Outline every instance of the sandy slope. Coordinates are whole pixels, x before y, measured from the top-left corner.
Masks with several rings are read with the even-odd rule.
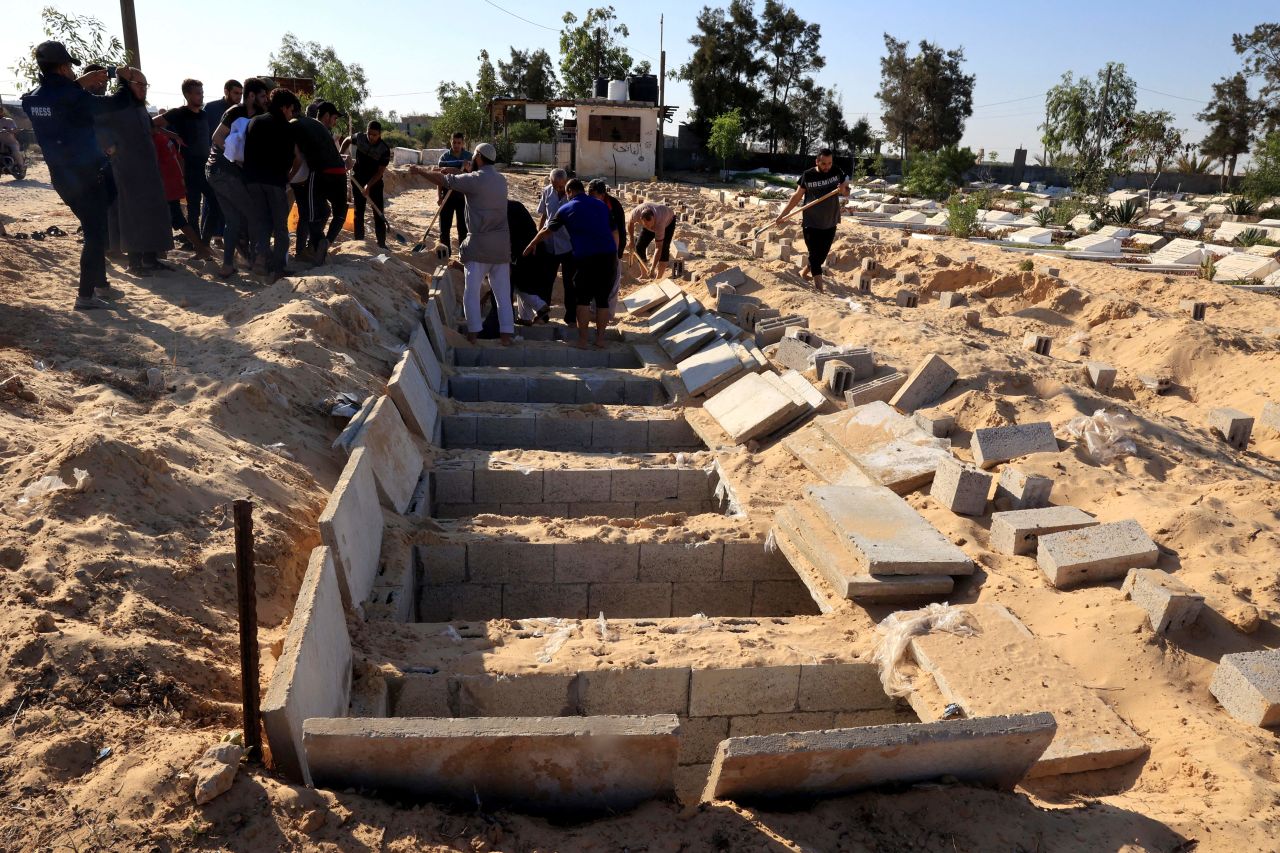
[[[807,315],[813,328],[841,342],[868,344],[886,361],[908,370],[928,352],[940,352],[962,375],[945,402],[961,429],[1043,417],[1056,425],[1106,405],[1132,414],[1139,454],[1103,467],[1074,446],[1025,466],[1056,478],[1055,498],[1110,519],[1137,518],[1162,546],[1161,564],[1206,595],[1212,611],[1176,642],[1156,641],[1113,584],[1062,593],[1047,587],[1032,560],[990,554],[983,522],[953,516],[920,493],[908,500],[979,562],[979,574],[959,586],[955,600],[994,600],[1007,605],[1152,745],[1149,760],[1118,771],[1042,781],[1016,795],[928,786],[900,794],[865,794],[787,812],[757,812],[720,804],[690,811],[654,803],[624,817],[567,828],[508,813],[468,813],[290,787],[264,769],[245,769],[230,793],[202,808],[193,807],[186,771],[194,757],[237,722],[237,654],[229,501],[251,494],[256,502],[264,685],[339,461],[328,447],[337,431],[323,404],[339,391],[381,387],[421,278],[403,263],[374,267],[372,246],[345,244],[323,275],[290,277],[267,289],[189,268],[144,280],[119,275],[119,312],[98,318],[70,312],[76,240],[0,241],[0,379],[16,374],[31,395],[0,394],[0,849],[618,850],[1183,850],[1260,850],[1280,847],[1275,736],[1241,726],[1222,713],[1206,690],[1214,665],[1223,652],[1276,646],[1279,437],[1259,434],[1247,454],[1230,453],[1206,431],[1206,414],[1220,404],[1258,413],[1264,399],[1280,399],[1276,341],[1259,330],[1280,324],[1280,302],[1209,285],[1065,262],[1062,281],[1016,270],[1018,258],[949,239],[903,250],[846,224],[832,260],[845,273],[870,253],[891,269],[920,271],[924,293],[962,289],[982,314],[982,331],[927,299],[917,311],[893,308],[889,280],[854,308],[845,285],[822,297],[806,289],[792,264],[742,261],[755,291],[774,307]],[[725,460],[753,512],[765,515],[797,494],[806,477],[784,448],[773,446]],[[36,169],[30,182],[0,184],[8,231],[75,225]],[[389,214],[411,244],[434,208],[435,192],[404,185]],[[1115,398],[1102,401],[1080,380],[1080,343],[1121,369]],[[71,481],[75,467],[91,475],[84,488],[18,504],[23,488],[49,472]],[[746,257],[742,246],[691,229],[701,244],[696,274]],[[1177,311],[1177,300],[1194,294],[1210,303],[1209,322],[1194,325]],[[1055,336],[1053,359],[1018,349],[1026,330]],[[1144,390],[1136,374],[1162,371],[1176,382],[1165,397]],[[743,235],[759,215],[716,208]],[[512,176],[515,191],[530,202],[538,181]],[[382,321],[373,327],[352,296]]]

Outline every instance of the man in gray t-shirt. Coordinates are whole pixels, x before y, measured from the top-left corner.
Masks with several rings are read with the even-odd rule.
[[[576,308],[577,302],[573,286],[576,268],[570,239],[565,229],[554,232],[547,242],[550,253],[543,266],[541,283],[537,294],[547,305],[551,303],[556,274],[559,270],[562,275],[566,322],[571,326],[576,323]],[[542,190],[536,211],[538,228],[543,228],[555,215],[561,206],[570,200],[566,189],[569,176],[563,168],[556,168],[550,172],[548,185]]]
[[[815,289],[820,292],[824,290],[822,265],[828,256],[839,223],[843,198],[849,195],[847,176],[835,166],[832,150],[823,148],[816,157],[815,167],[804,172],[794,193],[776,221],[780,222],[802,201],[807,205],[838,189],[837,194],[803,211],[802,226],[808,257],[808,264],[805,274],[813,278]]]
[[[496,151],[491,143],[476,145],[471,172],[458,173],[453,169],[446,169],[411,166],[410,171],[426,178],[429,182],[465,197],[467,203],[465,215],[468,233],[459,250],[465,273],[464,306],[468,340],[474,344],[483,325],[480,303],[484,280],[488,279],[498,310],[500,335],[503,345],[511,345],[514,332],[514,319],[510,289],[511,246],[507,216],[507,180],[495,169]]]

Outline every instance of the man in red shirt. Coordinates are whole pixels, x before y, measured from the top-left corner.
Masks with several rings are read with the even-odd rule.
[[[200,240],[184,214],[181,202],[187,198],[183,164],[177,144],[172,137],[158,128],[152,128],[152,140],[155,147],[166,199],[170,213],[172,229],[181,232],[197,249],[197,255],[202,258],[213,258],[213,254]]]

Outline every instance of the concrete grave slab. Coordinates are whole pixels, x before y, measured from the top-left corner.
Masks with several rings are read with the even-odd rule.
[[[744,370],[731,344],[717,339],[700,351],[680,361],[677,365],[678,372],[689,394],[697,396],[718,384],[726,382]]]
[[[261,711],[275,767],[289,779],[309,786],[314,784],[305,761],[303,742],[303,723],[307,718],[344,716],[349,702],[352,651],[337,573],[330,548],[322,546],[313,549],[296,601],[291,622],[262,704]]]
[[[438,402],[428,386],[417,362],[410,353],[406,352],[393,371],[387,387],[387,394],[394,403],[404,423],[411,431],[431,444],[439,445],[441,441],[441,420]]]
[[[1071,531],[1041,535],[1038,540],[1037,561],[1051,583],[1059,589],[1083,583],[1111,580],[1125,576],[1129,569],[1155,566],[1159,555],[1158,548],[1138,522],[1130,519]]]
[[[429,338],[438,360],[442,364],[453,364],[452,348],[449,343],[446,334],[446,326],[437,301],[433,299],[428,302],[425,310],[424,319]]]
[[[1223,655],[1211,681],[1210,691],[1233,718],[1250,725],[1264,727],[1280,725],[1280,650],[1267,650]]]
[[[1204,597],[1170,574],[1156,569],[1130,569],[1122,586],[1122,594],[1146,611],[1153,631],[1158,634],[1187,627],[1196,621],[1203,607]]]
[[[690,315],[659,337],[659,344],[672,360],[678,362],[699,349],[711,339],[716,337],[716,330],[696,315]]]
[[[1093,692],[1080,684],[1077,673],[1058,658],[1003,606],[992,604],[961,605],[977,631],[966,636],[940,631],[911,638],[909,649],[918,665],[932,678],[945,703],[957,703],[968,717],[1049,712],[1058,723],[1053,740],[1027,776],[1038,777],[1118,767],[1146,754],[1148,745]],[[935,710],[912,701],[922,718],[934,719]]]
[[[1038,452],[1057,452],[1058,446],[1051,424],[1047,422],[1032,423],[977,429],[972,433],[971,450],[975,463],[980,467],[985,468],[997,463]]]
[[[940,356],[935,353],[927,356],[904,381],[899,389],[889,402],[893,406],[905,412],[909,412],[932,403],[942,396],[958,377],[958,373]]]
[[[795,416],[802,409],[789,395],[776,387],[760,374],[749,373],[735,381],[727,388],[706,401],[703,409],[716,420],[735,443],[742,443],[769,434]]]
[[[827,520],[860,570],[873,575],[968,575],[974,572],[974,564],[960,549],[944,537],[899,496],[884,487],[826,486],[807,486],[804,497],[818,514]]]
[[[1055,506],[993,513],[990,531],[990,547],[995,552],[1010,555],[1032,554],[1037,550],[1038,536],[1095,526],[1099,523],[1095,518],[1077,508],[1066,506]]]
[[[307,758],[317,785],[398,791],[475,806],[477,799],[488,807],[511,806],[538,812],[580,810],[616,811],[630,808],[650,799],[672,796],[678,744],[678,718],[674,715],[649,716],[430,718],[346,719],[310,719],[303,729]]]
[[[633,317],[640,317],[649,313],[657,308],[671,297],[656,283],[651,283],[642,287],[620,300],[624,312]]]
[[[357,448],[350,456],[318,521],[322,542],[332,550],[332,558],[338,571],[344,606],[351,609],[367,598],[378,569],[384,525],[372,463],[365,448]]]
[[[705,282],[709,295],[713,297],[717,296],[717,286],[723,284],[735,288],[746,283],[746,276],[740,267],[734,266],[708,277]]]
[[[886,784],[912,784],[948,776],[968,783],[1010,790],[1024,777],[1051,742],[1057,728],[1051,713],[924,723],[875,726],[730,738],[719,743],[702,800],[728,799],[747,802],[840,795]]]
[[[407,511],[423,470],[423,459],[390,397],[384,396],[378,400],[352,445],[365,448],[373,469],[379,493],[387,506],[402,514]]]
[[[687,317],[690,313],[689,306],[684,297],[683,292],[660,307],[648,318],[648,333],[655,335],[662,335]]]
[[[420,323],[415,323],[410,337],[409,348],[413,353],[421,369],[429,387],[435,392],[443,395],[445,386],[442,368],[424,327]]]
[[[931,481],[940,462],[951,455],[949,440],[937,438],[926,432],[913,420],[904,416],[882,401],[877,401],[818,419],[819,428],[862,474],[872,482],[887,486],[901,495]]]

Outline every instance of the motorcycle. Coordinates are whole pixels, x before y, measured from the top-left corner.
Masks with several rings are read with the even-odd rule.
[[[24,179],[27,167],[25,157],[18,147],[16,135],[9,131],[0,131],[0,176],[11,175],[17,180]]]

